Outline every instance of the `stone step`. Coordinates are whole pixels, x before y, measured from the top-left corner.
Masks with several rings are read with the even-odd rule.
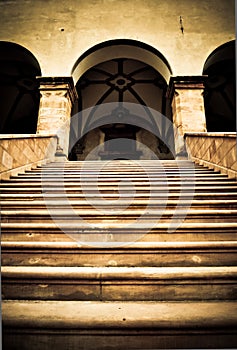
[[[78,161],[74,162],[70,161],[71,162],[53,162],[37,166],[36,169],[62,169],[62,168],[70,170],[87,169],[94,169],[111,170],[115,171],[119,169],[125,169],[129,171],[134,170],[142,171],[144,168],[153,169],[160,169],[164,168],[168,169],[180,169],[178,168],[188,169],[192,168],[199,169],[203,169],[213,171],[213,170],[208,168],[208,167],[193,163],[192,161],[183,162],[173,161],[173,163],[169,162],[152,160],[151,162],[142,160],[138,162],[131,162],[127,161],[123,162],[114,160],[115,161],[100,161]]]
[[[104,208],[113,209],[129,206],[130,209],[143,207],[148,205],[152,208],[154,207],[158,209],[163,208],[169,209],[174,208],[178,205],[180,207],[188,207],[203,210],[204,205],[206,209],[216,209],[220,210],[237,209],[237,199],[221,199],[212,200],[204,199],[200,200],[194,199],[190,196],[190,199],[182,199],[178,198],[174,200],[169,199],[165,200],[154,198],[136,198],[136,197],[131,200],[130,198],[120,198],[116,199],[116,197],[111,200],[105,200],[105,197],[95,199],[94,197],[90,197],[91,201],[88,201],[88,198],[83,197],[79,200],[68,198],[66,201],[62,198],[55,199],[46,197],[41,199],[31,199],[26,196],[21,199],[19,196],[15,197],[15,195],[10,201],[7,195],[5,198],[1,198],[1,206],[2,210],[36,209],[38,210],[47,208],[46,206],[50,208],[54,207],[59,209],[62,208],[66,209],[69,205],[76,209],[91,208],[91,204],[97,208]]]
[[[2,291],[3,299],[46,300],[86,300],[109,301],[113,300],[134,301],[143,301],[147,300],[151,301],[214,300],[237,300],[237,266],[205,267],[68,267],[34,266],[3,266],[1,270],[2,282]]]
[[[208,169],[210,168],[200,166],[198,167],[191,163],[189,166],[176,165],[178,166],[159,166],[145,165],[135,167],[129,166],[125,167],[120,165],[114,166],[110,166],[104,165],[99,163],[99,166],[92,165],[92,166],[85,162],[80,167],[56,166],[52,163],[47,166],[49,167],[37,167],[30,170],[28,169],[24,171],[20,172],[20,174],[24,174],[37,173],[45,172],[56,173],[60,171],[64,171],[67,173],[80,173],[78,172],[87,173],[98,173],[98,170],[102,174],[117,174],[121,173],[121,171],[125,174],[129,174],[133,173],[138,174],[143,174],[147,172],[154,173],[164,172],[171,173],[176,173],[180,172],[184,173],[193,172],[211,174],[221,174],[220,172],[213,169]]]
[[[180,242],[136,242],[118,247],[104,246],[91,246],[77,242],[61,242],[57,241],[53,242],[36,242],[38,241],[28,242],[24,241],[16,242],[1,241],[1,256],[2,266],[88,266],[119,266],[136,267],[148,266],[152,267],[193,266],[232,266],[237,265],[237,241]]]
[[[140,193],[148,193],[152,192],[153,195],[165,194],[167,197],[169,192],[179,193],[183,196],[189,195],[194,195],[195,192],[205,192],[209,194],[210,192],[215,191],[216,193],[231,192],[235,195],[237,191],[237,186],[230,185],[226,187],[226,184],[217,186],[211,186],[210,184],[200,185],[190,185],[168,186],[151,186],[145,186],[143,185],[134,187],[124,186],[102,186],[97,184],[94,186],[83,186],[83,187],[75,185],[67,186],[67,184],[61,183],[63,184],[57,183],[59,184],[46,183],[42,184],[38,183],[37,188],[35,185],[31,186],[30,185],[24,186],[17,184],[13,186],[0,187],[1,193],[44,193],[65,193],[65,189],[68,194],[73,194],[84,193],[84,197],[86,191],[86,196],[90,194],[94,196],[94,195],[98,195],[98,191],[104,194],[114,193],[112,194],[130,193],[130,197],[134,192],[135,190]]]
[[[80,161],[72,162],[74,161],[66,162],[53,162],[45,164],[38,165],[35,169],[48,169],[46,168],[55,169],[59,169],[63,168],[71,170],[72,169],[78,170],[79,169],[97,169],[110,170],[127,169],[128,171],[133,170],[137,170],[139,171],[144,169],[145,167],[149,169],[160,169],[164,168],[168,169],[176,169],[181,168],[188,169],[192,168],[199,169],[203,169],[213,171],[213,170],[208,168],[208,167],[193,163],[192,161],[180,162],[176,160],[169,162],[152,160],[150,161],[141,160],[138,162],[131,162],[127,161],[123,162],[114,160],[115,161],[93,161]]]
[[[129,159],[131,160],[119,159],[112,160],[93,160],[79,161],[53,162],[45,164],[39,165],[40,168],[45,168],[53,166],[57,168],[62,166],[70,168],[73,167],[78,168],[84,166],[85,162],[88,166],[92,166],[94,169],[102,164],[107,166],[105,167],[111,167],[113,168],[117,166],[122,167],[127,167],[131,168],[135,167],[139,167],[143,164],[154,166],[162,166],[171,167],[180,166],[180,165],[189,167],[192,166],[203,167],[200,165],[195,164],[190,160],[175,160],[171,159],[169,160],[161,159],[163,160],[157,159],[143,159],[137,160]]]
[[[44,183],[47,185],[56,185],[64,183],[68,186],[79,186],[81,183],[89,187],[91,185],[98,184],[102,186],[114,186],[121,183],[122,187],[131,187],[131,183],[135,183],[139,187],[146,185],[155,186],[180,185],[178,184],[187,185],[193,184],[202,185],[210,185],[214,186],[219,185],[231,185],[236,187],[236,181],[233,179],[219,178],[221,177],[208,178],[186,177],[168,178],[164,176],[159,179],[157,178],[145,178],[145,180],[140,179],[136,177],[119,178],[115,179],[108,178],[107,180],[98,178],[78,177],[71,177],[73,176],[65,177],[62,176],[58,178],[37,177],[27,178],[20,178],[18,177],[7,180],[1,184],[1,187],[5,187],[8,185],[12,186],[15,185],[33,186],[33,185],[37,186],[38,183]]]
[[[100,227],[108,226],[112,228],[119,228],[129,224],[136,224],[138,229],[139,227],[143,228],[143,224],[148,225],[151,227],[156,227],[164,223],[170,224],[174,220],[183,222],[200,223],[200,221],[203,223],[237,223],[237,210],[231,209],[220,210],[219,208],[215,209],[204,209],[184,208],[164,209],[150,208],[135,208],[129,209],[119,207],[117,208],[103,208],[102,206],[98,208],[85,208],[77,209],[73,208],[60,209],[48,206],[46,209],[22,209],[18,210],[14,209],[1,211],[1,218],[2,224],[7,223],[43,223],[60,222],[60,225],[65,223],[67,225],[71,221],[70,225],[75,228],[81,227],[81,220],[85,221],[87,224],[92,225],[94,224]]]
[[[24,178],[18,178],[7,180],[6,179],[6,183],[1,183],[2,187],[6,187],[8,180],[10,185],[11,184],[23,185],[27,184],[32,185],[40,183],[51,184],[55,185],[64,183],[68,186],[73,186],[82,184],[83,186],[87,185],[88,187],[97,184],[104,186],[106,185],[113,186],[120,184],[125,187],[131,186],[131,184],[142,185],[158,186],[160,185],[165,186],[190,184],[199,185],[203,185],[205,182],[213,186],[226,184],[227,185],[236,185],[236,181],[232,179],[228,179],[216,177],[217,178],[209,177],[211,178],[197,177],[186,177],[175,177],[169,178],[165,176],[158,178],[151,178],[126,177],[128,178],[121,177],[113,178],[81,177],[71,177],[73,176],[63,177],[63,173],[61,177],[48,177],[44,176],[40,177]]]
[[[155,177],[148,177],[141,178],[133,176],[127,177],[110,177],[106,178],[94,176],[90,177],[85,176],[83,177],[77,176],[79,177],[68,176],[64,178],[63,174],[59,177],[52,177],[42,176],[29,178],[25,177],[21,177],[11,178],[9,180],[5,180],[1,182],[1,188],[15,186],[23,186],[27,185],[32,186],[37,186],[43,182],[54,185],[58,183],[64,183],[68,186],[76,186],[80,187],[81,182],[85,187],[86,183],[88,187],[97,184],[104,186],[108,185],[113,186],[119,184],[123,185],[125,187],[132,186],[130,185],[134,183],[139,186],[149,185],[156,186],[162,185],[165,186],[169,185],[189,184],[204,185],[207,183],[213,186],[226,184],[227,185],[236,186],[237,182],[233,179],[229,179],[220,177],[207,177],[187,176],[165,177],[167,176]]]
[[[3,301],[2,305],[3,327],[3,349],[13,350],[18,349],[30,350],[35,349],[53,350],[78,349],[96,350],[107,349],[119,350],[124,349],[169,349],[180,348],[184,349],[199,348],[236,348],[237,303],[232,301],[226,302],[222,301],[216,302],[135,302],[59,301]],[[36,349],[35,344],[40,344]]]
[[[46,175],[53,176],[57,176],[61,172],[68,176],[72,175],[93,176],[98,175],[98,174],[102,177],[113,176],[111,177],[122,176],[126,177],[129,176],[136,176],[143,177],[147,175],[148,172],[152,176],[159,176],[163,175],[172,176],[183,176],[185,175],[190,176],[194,175],[201,176],[217,176],[226,177],[228,176],[208,169],[184,168],[170,169],[165,168],[157,169],[150,168],[148,169],[140,169],[142,170],[136,169],[126,169],[121,170],[113,169],[108,170],[106,169],[100,169],[100,171],[93,169],[69,169],[65,168],[59,169],[49,168],[47,169],[37,169],[27,170],[23,173],[19,173],[18,177],[31,176],[41,176],[42,173]]]
[[[142,160],[136,161],[130,160],[132,161],[126,160],[113,160],[109,161],[97,160],[93,161],[92,159],[88,161],[79,161],[53,162],[36,166],[39,168],[67,168],[69,169],[74,168],[76,169],[84,167],[91,167],[95,169],[98,168],[110,168],[114,169],[119,168],[127,168],[132,169],[136,168],[140,169],[144,166],[155,168],[159,168],[163,167],[170,168],[184,167],[191,168],[189,167],[202,168],[208,168],[198,164],[196,164],[189,160],[185,161],[173,160],[167,161],[169,160]]]
[[[132,232],[136,233],[140,229],[142,233],[144,229],[145,230],[151,230],[159,232],[159,231],[164,232],[171,228],[170,227],[169,223],[160,223],[151,227],[151,223],[147,220],[139,223],[139,228],[137,224],[131,225],[127,228],[124,224],[124,230],[122,225],[118,227],[117,223],[109,222],[111,223],[101,222],[100,226],[96,225],[92,225],[89,227],[87,223],[82,221],[79,227],[75,227],[73,222],[66,221],[61,223],[61,228],[67,230],[67,229],[72,231],[81,232],[92,233],[97,231],[102,233],[103,232],[107,233],[110,232]],[[237,236],[237,222],[233,222],[229,223],[222,222],[221,225],[217,222],[200,222],[196,223],[188,222],[181,222],[177,229],[184,230],[192,230],[196,231],[201,230],[217,230],[219,229],[223,231],[228,229],[235,230]],[[57,230],[58,226],[55,222],[45,223],[40,222],[32,223],[25,222],[23,223],[2,223],[2,230],[14,229],[33,230]]]
[[[165,171],[157,173],[158,172],[150,173],[152,172],[146,173],[140,173],[142,174],[132,172],[128,173],[120,172],[116,173],[116,174],[112,172],[108,173],[86,172],[79,172],[79,171],[71,173],[59,172],[51,173],[42,171],[38,173],[31,173],[33,172],[28,173],[20,174],[16,176],[11,176],[11,180],[20,179],[18,180],[27,179],[35,179],[43,177],[47,179],[49,178],[60,179],[62,175],[65,179],[70,178],[77,180],[83,178],[90,180],[98,177],[100,179],[118,180],[123,179],[135,179],[139,180],[144,179],[163,179],[165,176],[169,179],[175,178],[196,179],[209,179],[207,180],[216,179],[228,179],[227,175],[217,174],[196,173],[195,171],[186,172],[168,173]]]
[[[83,219],[80,223],[80,229],[69,222],[58,224],[54,222],[46,223],[39,222],[35,223],[2,223],[1,227],[2,233],[2,241],[50,241],[59,242],[72,241],[83,242],[91,246],[105,246],[109,244],[123,245],[137,241],[148,242],[174,242],[221,241],[235,241],[237,237],[237,222],[223,222],[219,223],[211,222],[184,222],[174,230],[168,223],[160,223],[156,226],[150,222],[146,221],[137,225],[131,224],[123,229],[121,224],[103,223],[99,225],[89,226]]]
[[[44,168],[36,168],[20,172],[21,175],[37,174],[41,174],[42,172],[55,174],[60,172],[64,172],[67,174],[76,174],[80,173],[85,174],[101,174],[116,175],[121,174],[128,175],[135,174],[142,175],[147,173],[154,174],[165,174],[163,173],[172,174],[185,174],[191,173],[215,175],[223,175],[218,171],[200,166],[201,167],[197,167],[192,164],[188,167],[178,166],[172,167],[162,166],[158,167],[154,166],[141,166],[136,168],[131,166],[125,167],[120,166],[122,165],[108,167],[99,165],[100,166],[89,166],[85,162],[84,165],[80,167],[67,167],[59,166],[61,167],[56,167],[52,165]]]
[[[8,201],[9,203],[16,200],[28,201],[32,203],[39,199],[44,201],[46,197],[48,202],[50,200],[55,200],[59,201],[65,199],[65,194],[61,193],[49,193],[45,194],[41,193],[35,193],[29,189],[29,190],[24,193],[25,188],[19,188],[18,193],[11,193],[13,189],[8,189],[10,193],[6,193],[6,188],[5,193],[1,193],[1,203]],[[230,200],[236,202],[237,198],[237,193],[233,192],[193,192],[188,193],[187,194],[185,190],[185,195],[182,201],[186,200],[192,200],[192,202],[199,201],[204,202],[204,206],[208,202],[216,201],[220,201],[224,204]],[[137,192],[133,193],[134,200],[140,200],[138,199],[147,200],[153,200],[158,199],[157,203],[165,199],[165,200],[169,201],[169,197],[170,198],[175,201],[180,199],[180,194],[171,192],[165,193],[159,192],[155,193],[143,192]],[[126,192],[122,193],[115,192],[113,193],[104,193],[102,198],[115,199],[119,198],[124,199],[131,199],[131,194]],[[81,200],[85,200],[85,195],[83,192],[67,193],[67,198],[71,201]],[[98,193],[86,193],[86,198],[100,199],[102,194]]]

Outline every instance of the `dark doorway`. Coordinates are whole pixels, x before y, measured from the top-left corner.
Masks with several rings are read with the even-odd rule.
[[[34,56],[26,49],[18,44],[6,42],[0,42],[0,103],[1,107],[0,130],[1,133],[36,133],[40,96],[36,77],[41,75],[41,71],[38,63]]]
[[[206,61],[204,67],[203,74],[208,76],[207,77],[204,94],[204,100],[206,117],[207,131],[212,132],[236,132],[236,86],[235,82],[236,78],[235,67],[236,63],[235,58],[235,41],[231,41],[219,47],[213,51]]]
[[[100,128],[105,135],[104,138],[105,145],[104,147],[104,151],[100,152],[101,160],[109,159],[139,159],[142,153],[142,152],[137,150],[136,145],[136,134],[139,130],[139,128],[131,125],[123,124],[114,124],[110,125],[106,125]]]

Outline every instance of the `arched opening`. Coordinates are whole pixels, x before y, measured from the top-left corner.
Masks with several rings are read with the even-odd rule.
[[[17,44],[8,42],[0,41],[0,102],[1,108],[0,131],[2,133],[35,133],[36,131],[39,105],[40,97],[36,77],[41,75],[40,67],[38,62],[31,52],[25,48]]]
[[[79,59],[73,70],[73,74],[78,95],[78,110],[74,110],[74,117],[77,113],[79,119],[73,127],[70,133],[74,132],[73,145],[71,141],[69,160],[102,159],[149,159],[155,157],[166,159],[173,159],[173,154],[165,146],[167,136],[163,133],[169,133],[169,145],[173,144],[173,133],[164,126],[164,122],[158,121],[153,110],[171,119],[170,107],[166,105],[166,97],[167,83],[171,74],[169,65],[160,53],[153,49],[148,50],[147,46],[137,42],[116,40],[111,42],[104,43],[104,46],[99,45]],[[143,106],[143,116],[139,115],[134,111],[135,105]],[[149,153],[144,149],[148,147],[153,150]],[[75,143],[75,134],[79,135]],[[109,113],[106,107],[107,103],[109,107]]]
[[[208,76],[205,84],[204,99],[206,117],[207,131],[212,132],[227,132],[236,131],[236,95],[235,80],[236,76],[235,71],[235,41],[231,41],[220,46],[211,53],[204,64],[203,74]]]

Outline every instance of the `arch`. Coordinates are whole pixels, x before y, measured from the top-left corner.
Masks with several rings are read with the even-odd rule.
[[[129,144],[129,139],[138,140],[138,137],[143,137],[147,133],[147,137],[151,139],[150,134],[144,130],[139,133],[140,128],[136,128],[136,124],[143,119],[144,128],[148,130],[156,135],[154,142],[157,154],[159,153],[158,147],[162,143],[158,140],[165,131],[164,125],[158,126],[151,110],[152,109],[166,115],[167,108],[165,94],[166,96],[167,84],[172,73],[170,66],[162,54],[158,51],[150,46],[134,40],[119,40],[113,40],[102,43],[93,47],[83,54],[74,65],[72,72],[79,98],[78,110],[80,113],[77,124],[79,129],[76,132],[80,137],[85,134],[88,130],[97,129],[97,135],[91,132],[79,142],[73,138],[76,141],[78,153],[83,152],[85,156],[91,148],[93,143],[96,148],[99,139],[102,144],[104,141],[114,139],[123,139],[125,143]],[[124,107],[128,103],[142,105],[142,117],[131,115],[130,106],[127,111]],[[112,106],[111,114],[107,115],[102,113],[106,104]],[[97,120],[98,116],[102,117],[99,122],[100,126],[98,129]],[[78,112],[74,110],[74,115]],[[132,123],[128,123],[128,118]],[[102,124],[107,126],[102,128]],[[80,155],[81,160],[84,155]],[[119,115],[122,114],[124,118]],[[160,126],[161,131],[158,130]]]
[[[143,43],[139,41],[127,39],[117,39],[115,40],[111,40],[98,44],[94,46],[88,50],[78,59],[74,65],[71,73],[75,83],[76,83],[83,74],[87,71],[94,66],[98,65],[100,63],[114,59],[125,58],[137,60],[143,62],[157,70],[163,77],[168,84],[169,79],[172,74],[171,68],[168,62],[162,54],[157,50],[151,46],[147,44]]]
[[[231,40],[231,41],[225,43],[219,46],[214,50],[211,53],[207,58],[204,64],[203,70],[203,74],[204,73],[216,64],[221,64],[219,63],[224,62],[227,60],[231,60],[235,58],[235,40]]]
[[[204,64],[203,74],[207,76],[204,93],[204,101],[206,117],[207,131],[214,132],[225,132],[236,131],[236,105],[235,82],[235,39],[218,47],[209,55]]]
[[[87,118],[85,128],[93,122],[94,115],[101,104],[108,102],[116,102],[121,105],[125,102],[134,102],[144,106],[144,113],[153,124],[155,127],[155,122],[151,112],[147,107],[151,107],[166,115],[165,93],[166,95],[167,84],[163,77],[154,69],[150,66],[139,61],[125,58],[106,61],[91,68],[80,78],[76,85],[77,91],[80,98],[80,110],[83,110],[93,106],[90,114]]]
[[[35,133],[36,131],[40,96],[36,77],[41,75],[40,65],[34,55],[26,48],[16,43],[3,41],[0,41],[0,98],[1,110],[0,133]]]

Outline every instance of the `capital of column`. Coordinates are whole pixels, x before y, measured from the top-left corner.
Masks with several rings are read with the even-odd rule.
[[[73,106],[74,102],[78,99],[77,91],[74,85],[73,78],[69,76],[70,77],[37,77],[37,80],[39,84],[39,89],[41,93],[41,94],[60,95],[60,94],[69,97],[69,100]]]
[[[170,79],[167,91],[166,97],[172,100],[174,95],[177,90],[184,90],[182,89],[192,90],[196,89],[203,90],[205,86],[205,82],[208,76],[204,75],[199,75],[201,76],[172,76]]]

